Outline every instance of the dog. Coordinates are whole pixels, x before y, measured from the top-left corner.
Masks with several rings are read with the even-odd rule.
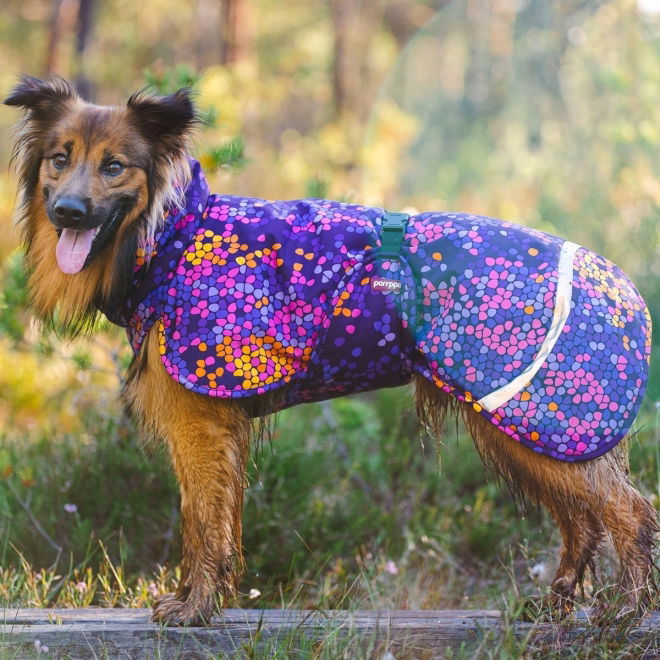
[[[121,396],[142,429],[166,441],[181,491],[183,550],[181,579],[177,591],[157,600],[152,619],[172,625],[209,624],[212,614],[235,593],[241,570],[241,523],[245,470],[253,418],[302,402],[412,381],[420,420],[439,437],[448,412],[460,413],[484,462],[506,481],[514,492],[546,507],[560,528],[563,546],[547,603],[564,615],[571,610],[576,590],[606,535],[611,535],[621,564],[622,613],[641,612],[649,601],[653,580],[653,544],[657,526],[654,510],[629,481],[625,436],[638,409],[646,383],[650,346],[650,323],[645,305],[628,279],[609,261],[573,243],[507,222],[465,214],[425,213],[410,217],[374,208],[322,200],[280,202],[210,194],[199,165],[188,158],[189,142],[198,119],[187,89],[163,97],[139,91],[122,107],[95,106],[82,100],[65,80],[23,77],[4,102],[23,110],[15,147],[22,198],[20,216],[32,305],[38,317],[84,331],[100,312],[126,329],[135,354]]]

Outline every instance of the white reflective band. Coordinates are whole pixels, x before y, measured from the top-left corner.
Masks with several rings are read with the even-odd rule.
[[[567,241],[562,246],[559,257],[557,284],[552,322],[535,358],[524,371],[508,383],[490,393],[477,402],[490,413],[500,407],[511,399],[527,385],[545,362],[560,336],[569,315],[572,295],[573,271],[573,261],[575,252],[581,247],[577,244]]]

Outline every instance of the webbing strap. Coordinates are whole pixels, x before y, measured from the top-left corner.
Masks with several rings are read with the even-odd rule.
[[[405,233],[406,226],[410,215],[402,212],[385,212],[382,221],[381,246],[381,251],[386,252],[399,253]]]

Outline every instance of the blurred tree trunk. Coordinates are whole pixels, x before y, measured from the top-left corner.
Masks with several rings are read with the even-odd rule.
[[[454,0],[434,0],[431,6],[427,3],[408,0],[387,0],[384,12],[384,22],[397,43],[398,49],[402,50],[410,38],[428,22],[439,11],[451,4]]]
[[[48,24],[48,41],[45,66],[44,67],[46,74],[50,74],[58,70],[57,59],[58,48],[62,31],[62,8],[63,0],[52,0],[51,11]]]
[[[221,6],[217,0],[197,0],[195,13],[194,38],[191,43],[196,68],[201,71],[209,66],[217,63],[220,28],[221,24]]]
[[[251,58],[253,41],[250,26],[248,0],[220,0],[220,63],[225,66],[231,66],[240,61],[244,61]]]
[[[86,100],[93,100],[94,95],[94,91],[92,83],[87,74],[85,59],[85,55],[92,31],[94,8],[96,0],[80,0],[78,12],[75,54],[75,67],[76,75],[74,81],[78,93]]]
[[[352,114],[362,117],[367,109],[372,95],[372,83],[369,73],[369,53],[374,36],[382,26],[384,6],[383,0],[330,0],[334,34],[333,91],[335,111],[337,115]]]

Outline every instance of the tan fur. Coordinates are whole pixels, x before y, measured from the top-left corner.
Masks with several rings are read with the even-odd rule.
[[[565,613],[571,608],[577,584],[581,584],[585,572],[605,535],[611,536],[621,564],[621,585],[628,610],[640,611],[648,602],[652,583],[653,560],[652,556],[653,540],[658,528],[653,507],[633,486],[629,480],[626,442],[622,442],[602,457],[583,463],[566,463],[554,460],[531,451],[504,434],[468,405],[459,404],[459,411],[485,464],[506,481],[514,494],[546,507],[558,525],[563,541],[558,569],[552,583],[553,596],[549,603]],[[444,415],[437,416],[434,411],[448,411],[457,405],[454,399],[419,376],[415,382],[421,417],[437,437],[442,433]]]
[[[242,567],[241,542],[244,477],[251,425],[238,406],[230,400],[218,400],[187,391],[173,380],[165,371],[160,360],[158,330],[153,328],[137,360],[140,366],[130,379],[124,392],[125,400],[147,431],[164,439],[168,445],[181,492],[183,547],[182,577],[177,593],[161,599],[154,611],[154,619],[173,624],[204,623],[217,606],[216,595],[221,595],[224,603],[234,594]]]

